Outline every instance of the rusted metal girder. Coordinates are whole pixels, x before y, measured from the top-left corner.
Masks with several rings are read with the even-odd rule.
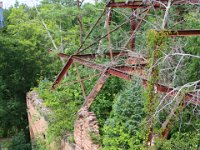
[[[97,82],[93,88],[93,89],[90,93],[86,99],[86,100],[83,105],[85,107],[89,108],[96,97],[102,88],[105,82],[109,76],[110,75],[106,73],[106,69],[101,75]]]
[[[73,62],[73,60],[70,56],[66,64],[63,68],[62,70],[57,77],[52,86],[52,89],[54,89],[57,84],[60,83],[60,82],[68,71],[70,67]]]
[[[57,85],[62,79],[67,72],[71,63],[74,62],[80,63],[80,64],[96,70],[98,70],[102,72],[107,68],[106,66],[97,64],[83,59],[76,56],[73,56],[69,58],[73,60],[67,62],[67,63],[57,78],[54,82],[53,86]],[[136,72],[139,70],[143,71],[144,70],[143,67],[135,67],[123,66],[123,71],[116,67],[111,67],[107,69],[106,73],[126,80],[130,80],[132,79],[132,75],[124,71],[128,70],[127,71],[131,69]],[[175,96],[178,92],[178,90],[176,90],[173,88],[160,84],[155,84],[157,91],[161,93],[168,93],[168,95],[173,96]],[[185,99],[186,97],[186,101],[195,105],[196,105],[200,106],[200,97],[197,96],[199,95],[195,95],[191,93],[187,93]],[[145,87],[147,86],[148,82],[149,81],[144,78],[141,78]],[[65,56],[63,53],[62,56]],[[67,54],[66,57],[68,58]]]
[[[110,57],[110,53],[108,52],[101,54],[85,54],[73,55],[73,56],[85,59],[92,59],[101,58]],[[124,57],[128,56],[128,53],[126,52],[113,52],[112,55],[113,53],[113,57],[119,56],[123,56]],[[58,53],[58,56],[62,58],[63,58],[67,59],[71,56],[63,53]],[[49,53],[53,52],[50,48],[48,51],[49,52],[51,52]]]
[[[130,20],[131,33],[130,46],[130,47],[133,52],[135,49],[135,42],[136,40],[135,33],[134,33],[137,28],[137,22],[136,17],[134,13],[135,13],[133,9],[132,12]]]
[[[130,8],[134,9],[141,8],[145,8],[149,6],[154,6],[154,8],[163,9],[164,9],[164,5],[163,7],[162,3],[166,4],[169,1],[167,0],[161,0],[157,1],[152,1],[154,2],[148,1],[145,3],[142,1],[138,1],[130,2],[132,1],[126,2],[109,2],[107,5],[107,7],[116,8]],[[173,1],[172,5],[187,4],[200,4],[199,0],[177,0]]]
[[[60,52],[59,57],[61,54],[63,58],[69,59],[68,61],[62,70],[57,77],[53,84],[52,88],[55,88],[56,85],[60,83],[64,76],[68,71],[70,66],[71,66],[72,62],[76,62],[80,64],[88,67],[93,69],[101,71],[101,72],[106,69],[106,66],[97,64],[83,59],[79,57],[75,56],[71,56],[61,53]],[[123,75],[126,73],[124,72],[120,72],[118,68],[122,68],[123,70],[124,71],[130,72],[130,71],[134,72],[135,71],[136,73],[144,71],[143,70],[142,66],[143,67],[146,65],[144,64],[135,64],[137,65],[127,66],[121,66],[114,68],[110,68],[106,71],[110,74],[115,76],[120,77],[124,76],[125,79],[127,77]],[[138,66],[140,67],[137,67]]]
[[[136,1],[134,2],[126,2],[128,3],[124,2],[111,2],[107,4],[107,7],[116,8],[129,8],[134,9],[141,8],[145,8],[151,5],[152,5],[156,8],[161,8],[161,4],[159,3],[152,4],[148,3],[150,4],[145,4],[141,1],[142,2]],[[162,7],[163,9],[163,6]]]
[[[156,85],[156,90],[161,93],[168,93],[169,96],[175,96],[178,92],[179,91],[175,89],[171,87],[170,87],[160,84],[156,84],[155,87]],[[192,103],[192,104],[200,106],[200,97],[198,95],[191,93],[187,93],[185,96],[186,102]],[[144,79],[141,79],[143,80],[143,84],[146,88],[148,83],[148,80]]]
[[[181,30],[177,31],[165,31],[169,33],[169,35],[167,35],[172,37],[181,36],[200,36],[200,30]]]

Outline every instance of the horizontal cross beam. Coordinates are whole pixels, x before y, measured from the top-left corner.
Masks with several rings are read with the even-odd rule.
[[[173,37],[180,36],[200,36],[200,30],[180,30],[178,31],[169,31],[169,36]]]
[[[131,69],[136,72],[141,71],[142,73],[144,69],[142,68],[145,66],[141,65],[142,67],[135,67],[123,66],[123,71],[116,67],[111,67],[107,69],[106,73],[107,73],[114,76],[127,80],[131,80],[133,76],[125,71]],[[70,57],[67,55],[62,53],[63,58],[65,55],[67,59],[68,57],[69,59],[66,65],[67,66],[71,66],[68,64],[70,64],[69,60],[72,59],[73,62],[76,62],[80,64],[96,70],[98,70],[102,72],[107,68],[106,66],[97,64],[83,59],[76,56],[72,56]],[[173,96],[177,94],[178,92],[178,90],[176,90],[173,88],[160,84],[155,84],[157,91],[161,93],[169,93],[169,95]],[[195,105],[196,105],[200,106],[200,97],[197,96],[191,93],[187,93],[186,96],[186,101]],[[66,74],[68,70],[68,67],[64,67],[60,74],[59,74],[57,78],[54,82],[53,86],[54,86],[59,83],[64,76],[64,72]],[[143,82],[143,85],[146,87],[148,83],[148,80],[141,78]]]
[[[91,68],[100,71],[104,70],[106,67],[107,66],[97,64],[83,59],[76,56],[73,56],[69,57],[68,55],[61,53],[63,58],[65,55],[67,59],[68,59],[68,61],[62,70],[57,77],[53,84],[53,88],[58,84],[59,84],[61,80],[62,80],[64,76],[68,71],[70,66],[71,66],[72,62],[76,62],[89,68]],[[122,68],[124,72],[125,71],[130,72],[130,71],[134,72],[142,72],[143,70],[144,64],[138,65],[140,64],[135,64],[137,65],[127,66],[119,66],[115,68],[112,68],[112,67],[107,70],[108,73],[115,76],[122,78],[124,77],[124,78],[128,80],[129,79],[128,75],[129,77],[128,73],[122,72],[118,69]],[[125,74],[127,75],[124,75]]]
[[[85,59],[90,59],[101,58],[110,57],[110,52],[108,53],[107,51],[106,53],[100,54],[84,54],[72,55],[74,56]],[[128,53],[126,52],[113,52],[112,55],[113,57],[120,56],[128,56]],[[71,56],[63,53],[58,53],[58,56],[62,58],[68,58]],[[49,52],[53,52],[50,48],[48,51]]]
[[[144,8],[150,6],[154,6],[154,8],[163,9],[164,7],[163,3],[164,4],[167,4],[168,0],[162,0],[158,1],[153,1],[155,2],[148,1],[145,3],[142,1],[138,1],[130,2],[132,1],[126,2],[109,2],[107,5],[107,7],[116,8],[132,8],[130,9]],[[188,4],[200,4],[200,1],[198,0],[177,0],[172,3],[173,5]]]

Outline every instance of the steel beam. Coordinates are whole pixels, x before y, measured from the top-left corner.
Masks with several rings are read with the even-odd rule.
[[[129,72],[133,72],[131,73],[136,72],[134,73],[142,72],[144,69],[145,65],[143,64],[136,64],[138,65],[126,66],[121,66],[111,67],[107,69],[107,73],[108,73],[114,76],[128,80],[130,79],[130,74],[127,73]],[[72,57],[73,61],[85,66],[89,67],[89,68],[97,70],[101,72],[106,69],[106,66],[99,64],[94,63],[83,59],[75,56]]]
[[[61,72],[58,76],[53,85],[54,86],[60,82],[64,76],[65,72],[66,74],[68,70],[71,65],[72,62],[76,62],[93,69],[98,70],[101,72],[105,72],[103,71],[107,68],[106,66],[97,64],[83,59],[76,56],[69,57],[66,55],[67,58],[69,58],[69,60]],[[138,70],[144,70],[143,67],[137,67],[121,66],[123,69],[123,71],[118,67],[109,67],[105,73],[127,80],[131,80],[133,76],[129,73],[125,72],[124,71],[131,69],[136,72],[138,72]],[[155,84],[157,91],[161,93],[167,93],[171,96],[175,96],[178,92],[178,90],[176,90],[173,88],[160,84]],[[200,106],[200,97],[191,93],[187,93],[185,99],[186,97],[186,101],[195,105],[196,105]],[[148,82],[149,81],[144,78],[141,77],[144,86],[147,87]],[[62,56],[65,56],[63,53]]]
[[[168,93],[169,96],[175,96],[178,92],[179,91],[171,87],[166,86],[162,84],[157,84],[155,85],[158,92],[163,93]],[[200,106],[200,98],[199,96],[192,93],[187,93],[185,96],[186,102],[192,103],[192,104]],[[143,80],[143,84],[146,88],[148,83],[148,80],[144,79],[141,79]]]
[[[70,66],[71,66],[72,62],[76,62],[89,68],[97,70],[102,72],[105,68],[106,70],[106,66],[94,63],[87,60],[85,60],[77,56],[71,56],[61,53],[60,53],[57,55],[63,58],[68,59],[69,59],[68,61],[62,70],[57,77],[53,84],[52,88],[55,88],[56,85],[60,83],[64,76],[68,71]],[[134,73],[133,72],[141,74],[142,70],[143,72],[143,67],[145,67],[145,65],[143,64],[136,64],[138,65],[126,66],[118,66],[115,68],[110,68],[106,71],[110,74],[118,77],[121,78],[129,79],[128,75],[129,74],[125,72],[121,72],[120,68],[124,71],[130,72]]]
[[[107,4],[107,7],[116,8],[129,8],[134,9],[141,8],[145,8],[151,5],[152,5],[152,4],[148,3],[150,4],[145,4],[142,2],[136,1],[134,2],[126,2],[128,3],[124,2],[111,2]],[[154,7],[156,8],[160,8],[162,6],[158,3],[154,4],[153,3]]]
[[[171,3],[176,5],[183,4],[192,4],[192,5],[196,4],[200,4],[200,0],[175,0]],[[168,0],[165,0],[166,1],[168,2]],[[163,1],[164,1],[164,0],[163,0]]]
[[[106,74],[106,69],[101,75],[97,82],[93,88],[93,89],[90,93],[86,99],[86,100],[83,105],[85,107],[89,108],[96,97],[102,88],[105,82],[109,76],[110,75]]]
[[[181,36],[200,36],[200,30],[181,30],[177,31],[165,31],[169,33],[169,35],[167,35],[172,37]]]
[[[148,1],[145,3],[142,1],[138,1],[130,2],[132,1],[126,2],[111,2],[107,4],[107,7],[116,8],[130,8],[134,9],[141,8],[145,8],[149,6],[154,6],[154,8],[162,9],[165,7],[162,4],[162,3],[167,4],[168,0],[159,0],[161,1],[156,1],[154,2]],[[172,3],[173,5],[188,4],[200,4],[200,1],[198,0],[177,0]]]
[[[85,59],[90,59],[101,58],[110,57],[110,53],[108,52],[101,54],[85,54],[73,55],[73,56]],[[128,56],[128,53],[126,52],[113,52],[113,57],[120,56]],[[58,56],[62,58],[63,58],[67,59],[71,56],[63,53],[58,53]],[[49,53],[53,52],[53,51],[49,49],[48,51]]]
[[[130,46],[131,50],[134,51],[135,50],[135,46],[136,38],[135,33],[134,33],[137,28],[137,23],[136,16],[134,14],[134,10],[132,10],[132,12],[130,20],[131,33]]]
[[[70,57],[67,62],[65,66],[64,66],[62,70],[57,77],[54,82],[52,86],[52,89],[54,89],[57,84],[60,83],[60,82],[68,71],[70,67],[73,62],[73,59]]]

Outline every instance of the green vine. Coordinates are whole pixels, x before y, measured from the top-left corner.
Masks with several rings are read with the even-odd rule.
[[[147,33],[147,37],[146,35],[147,40],[148,58],[149,56],[148,63],[148,67],[150,71],[149,74],[149,80],[147,85],[146,94],[145,111],[147,115],[147,119],[146,117],[147,123],[147,130],[146,139],[147,143],[150,139],[150,136],[153,132],[154,119],[153,116],[154,114],[159,101],[158,100],[158,94],[156,93],[155,84],[158,83],[159,79],[159,66],[155,63],[157,63],[157,60],[163,56],[163,52],[166,45],[166,38],[168,33],[165,31],[160,31],[158,32],[154,30],[149,30]]]

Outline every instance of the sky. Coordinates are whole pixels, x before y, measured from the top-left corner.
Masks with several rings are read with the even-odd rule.
[[[4,8],[8,8],[13,5],[15,4],[16,0],[0,0],[1,1],[3,1],[4,7]],[[29,6],[34,6],[34,3],[39,3],[37,2],[41,0],[18,0],[19,3],[24,3],[28,5]],[[91,3],[95,1],[93,0],[85,0],[85,2],[91,2]]]

